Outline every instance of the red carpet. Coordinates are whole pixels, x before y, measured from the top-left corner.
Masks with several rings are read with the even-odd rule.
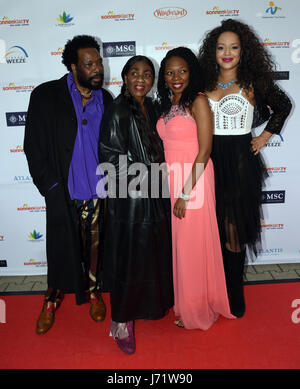
[[[0,298],[6,302],[6,323],[0,323],[0,369],[157,369],[300,369],[300,324],[292,322],[292,314],[295,309],[291,305],[293,300],[300,299],[300,283],[287,283],[282,284],[246,285],[245,290],[247,309],[245,316],[241,319],[231,320],[221,317],[210,330],[204,332],[200,330],[187,330],[176,327],[173,323],[174,318],[173,311],[166,317],[158,321],[137,321],[135,328],[137,348],[135,354],[127,355],[121,352],[112,338],[108,336],[110,323],[109,300],[108,294],[103,296],[108,308],[108,315],[104,322],[96,323],[88,316],[89,305],[76,306],[74,295],[66,295],[63,303],[56,314],[56,319],[52,328],[47,334],[40,336],[35,334],[35,323],[41,307],[42,295],[3,296]]]

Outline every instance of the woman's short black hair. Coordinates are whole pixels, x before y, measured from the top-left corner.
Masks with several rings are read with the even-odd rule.
[[[76,35],[72,40],[68,40],[65,46],[62,56],[62,63],[66,66],[69,71],[71,71],[71,64],[73,64],[77,65],[78,61],[78,49],[85,48],[95,48],[100,54],[100,46],[94,37],[87,35]]]
[[[121,75],[123,81],[123,85],[121,89],[121,94],[125,95],[124,94],[126,89],[125,78],[125,77],[128,73],[130,69],[135,63],[140,62],[144,62],[149,65],[152,71],[153,75],[153,81],[155,78],[155,70],[154,66],[152,62],[148,57],[141,55],[137,55],[132,57],[127,61],[122,70]]]
[[[183,92],[179,104],[184,108],[189,107],[193,102],[200,90],[200,73],[199,64],[196,56],[189,48],[183,47],[177,47],[177,48],[170,50],[166,55],[162,61],[159,71],[157,87],[158,95],[160,101],[161,111],[163,115],[169,112],[172,104],[170,96],[170,91],[166,84],[165,79],[165,67],[167,60],[173,57],[180,57],[186,61],[189,69],[189,83]]]

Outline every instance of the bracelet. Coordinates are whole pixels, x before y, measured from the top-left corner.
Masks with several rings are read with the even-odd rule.
[[[188,201],[190,199],[190,195],[187,195],[182,192],[179,194],[179,198],[184,199],[182,200]]]

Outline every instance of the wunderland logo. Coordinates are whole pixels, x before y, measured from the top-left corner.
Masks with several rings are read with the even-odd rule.
[[[125,41],[121,42],[103,42],[103,56],[106,57],[115,57],[128,56],[132,56],[136,55],[136,42],[134,41]]]
[[[7,112],[6,115],[6,119],[7,125],[8,127],[13,126],[24,126],[26,122],[27,112]]]
[[[186,16],[188,12],[187,11],[186,9],[179,7],[164,7],[162,8],[156,9],[153,14],[154,14],[154,16],[160,19],[172,20],[181,18]]]
[[[275,191],[263,191],[262,194],[262,203],[285,203],[285,190],[279,190]]]
[[[240,9],[221,9],[217,6],[214,6],[212,10],[208,10],[206,11],[206,15],[211,15],[228,16],[239,16]]]

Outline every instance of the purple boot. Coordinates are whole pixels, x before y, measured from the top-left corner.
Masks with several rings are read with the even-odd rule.
[[[134,331],[133,329],[134,325],[134,321],[128,321],[130,322],[123,323],[119,323],[113,322],[111,328],[111,336],[113,336],[117,341],[117,343],[120,349],[124,352],[128,354],[131,354],[135,352],[135,346]]]

